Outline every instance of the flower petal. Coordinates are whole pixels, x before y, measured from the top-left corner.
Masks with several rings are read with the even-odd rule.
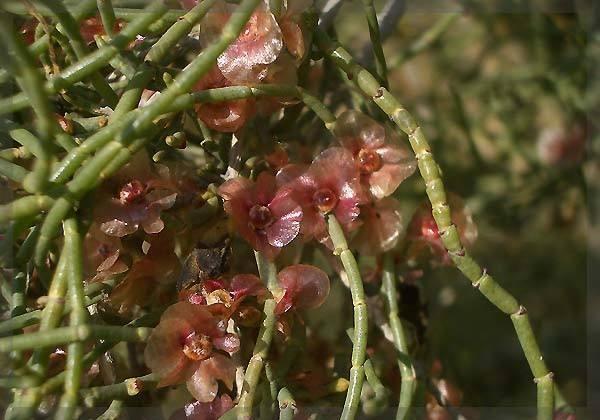
[[[138,227],[137,223],[128,223],[124,221],[115,219],[100,224],[100,229],[106,234],[110,236],[121,237],[131,234],[137,231]]]
[[[361,148],[375,149],[382,146],[385,141],[386,135],[384,127],[369,117],[357,111],[346,111],[338,117],[335,127],[335,134],[342,145],[350,150],[354,154],[358,152]]]
[[[304,308],[315,308],[321,305],[326,299],[329,293],[330,287],[330,282],[327,274],[318,268],[310,265],[298,264],[284,268],[279,272],[278,277],[280,284],[290,296],[293,302],[293,307],[297,309]]]
[[[218,385],[217,380],[222,380],[228,389],[232,389],[235,376],[235,366],[229,358],[220,354],[215,354],[209,358],[200,362],[197,369],[191,377],[186,382],[187,388],[194,398],[201,402],[212,402],[216,396],[218,389]]]

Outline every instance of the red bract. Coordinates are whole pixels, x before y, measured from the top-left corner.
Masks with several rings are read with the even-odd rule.
[[[289,191],[282,191],[276,192],[275,178],[270,174],[262,172],[255,183],[245,178],[240,177],[226,181],[219,189],[219,193],[225,201],[224,208],[231,218],[237,230],[243,238],[247,240],[255,250],[265,253],[269,258],[273,258],[279,251],[283,247],[290,243],[298,234],[300,229],[300,223],[303,217],[302,209],[292,197]]]
[[[196,105],[196,112],[199,118],[210,128],[221,132],[234,132],[239,130],[254,113],[255,105],[254,99],[241,99],[239,100],[225,101],[214,103],[204,103]],[[216,65],[196,84],[194,90],[199,91],[230,86],[232,84],[223,75]]]
[[[277,20],[280,27],[284,43],[288,51],[295,59],[300,60],[305,56],[306,50],[306,34],[303,30],[302,19],[302,13],[312,6],[314,0],[288,0],[284,2],[281,15]]]
[[[223,75],[231,82],[235,84],[255,84],[263,79],[266,74],[267,66],[275,61],[283,48],[282,34],[273,14],[268,10],[264,1],[260,3],[239,36],[217,59],[217,64]],[[236,6],[227,4],[223,1],[218,1],[211,9],[201,27],[201,41],[207,46],[215,42],[220,35],[223,27],[230,17]]]
[[[425,202],[416,211],[410,223],[408,230],[408,239],[412,242],[408,251],[409,258],[417,258],[422,255],[424,250],[429,249],[436,259],[434,262],[439,264],[446,265],[451,264],[451,260],[446,251],[441,240],[437,226],[433,217],[430,202]],[[470,247],[475,241],[478,235],[477,228],[473,220],[471,213],[460,197],[454,194],[448,194],[448,200],[451,210],[451,218],[452,222],[457,228],[463,246]]]
[[[173,237],[163,234],[150,236],[144,247],[145,255],[135,261],[125,277],[113,290],[109,297],[110,305],[120,313],[129,313],[137,306],[148,306],[157,301],[163,300],[163,295],[168,294],[168,289],[174,282],[181,268],[179,260],[173,251],[175,245]]]
[[[164,312],[158,325],[153,331],[148,341],[144,354],[147,366],[160,378],[159,387],[167,386],[185,382],[190,393],[201,403],[208,403],[215,399],[218,389],[218,380],[223,382],[231,390],[235,376],[235,366],[227,354],[221,352],[234,353],[239,349],[239,340],[235,336],[226,333],[224,329],[225,323],[211,313],[207,307],[186,302],[178,302],[170,307]]]
[[[330,282],[326,273],[316,267],[308,265],[299,264],[287,267],[279,272],[278,277],[279,283],[285,292],[277,305],[275,310],[277,314],[281,314],[291,309],[309,309],[319,307],[326,299],[330,290]]]
[[[395,198],[387,197],[372,203],[361,207],[360,221],[361,225],[357,234],[353,239],[353,244],[358,251],[366,255],[372,255],[377,254],[391,250],[397,243],[404,226],[399,203]]]
[[[222,416],[226,412],[233,408],[233,402],[230,396],[226,394],[216,398],[211,403],[202,403],[197,401],[192,403],[186,404],[184,408],[177,410],[170,418],[170,420],[215,420]]]
[[[143,153],[138,153],[134,158],[131,163],[118,172],[110,181],[115,187],[110,198],[102,199],[99,207],[96,211],[96,220],[101,221],[100,229],[106,234],[110,236],[122,237],[134,233],[141,227],[147,234],[155,234],[161,232],[164,228],[164,223],[161,218],[161,212],[172,207],[175,203],[177,196],[177,192],[171,181],[163,179],[152,170],[148,156]]]
[[[302,232],[306,240],[315,237],[320,240],[324,240],[328,237],[324,216],[329,213],[334,213],[341,224],[348,225],[359,216],[359,203],[363,200],[361,190],[358,173],[352,159],[351,153],[342,148],[335,147],[324,150],[317,156],[307,171],[289,182],[281,190],[290,191],[295,200],[302,206],[304,217],[302,227]],[[301,170],[301,166],[296,165],[282,169],[277,177],[283,182],[289,180]]]
[[[85,277],[91,281],[101,281],[111,275],[122,273],[128,270],[128,266],[121,259],[121,250],[122,246],[119,238],[109,236],[103,233],[98,226],[94,222],[90,228],[84,239],[84,261]]]
[[[347,111],[340,116],[336,124],[335,133],[340,143],[352,153],[360,173],[362,181],[374,197],[379,199],[388,196],[393,193],[400,184],[404,180],[414,172],[416,167],[416,161],[408,149],[400,146],[397,142],[393,142],[393,134],[370,118],[358,112],[352,111]]]

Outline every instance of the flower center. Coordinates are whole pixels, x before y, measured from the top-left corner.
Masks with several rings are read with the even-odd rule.
[[[133,203],[141,200],[144,196],[146,188],[144,184],[138,180],[132,180],[123,186],[119,192],[119,199],[120,203],[124,205]]]
[[[265,206],[260,205],[256,204],[250,209],[249,214],[250,223],[253,228],[257,230],[263,229],[270,225],[273,221],[273,217],[269,208]]]
[[[314,204],[319,211],[323,213],[327,213],[333,210],[337,204],[338,198],[332,190],[328,188],[321,188],[316,191],[313,196],[313,200]]]
[[[366,174],[370,174],[380,169],[382,165],[380,156],[374,151],[366,148],[362,148],[359,152],[357,157],[361,173]]]
[[[204,360],[211,356],[213,347],[210,337],[206,335],[201,334],[197,334],[194,332],[185,338],[183,349],[184,354],[190,359],[196,361]]]

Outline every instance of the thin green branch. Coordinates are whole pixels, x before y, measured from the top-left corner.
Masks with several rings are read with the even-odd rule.
[[[443,182],[440,175],[440,171],[434,159],[429,145],[422,130],[412,116],[369,72],[358,65],[344,48],[330,40],[326,33],[319,31],[316,35],[318,46],[323,51],[354,80],[358,87],[376,103],[407,136],[417,159],[420,173],[425,182],[426,192],[432,207],[432,212],[443,243],[455,265],[492,304],[512,318],[517,335],[536,382],[547,377],[546,382],[553,378],[546,366],[533,332],[525,308],[519,305],[516,299],[500,285],[470,257],[462,245],[456,226],[452,223]],[[545,409],[538,413],[538,419],[551,419]],[[548,397],[539,395],[538,400],[546,401]],[[538,394],[544,390],[538,387]]]
[[[153,373],[143,376],[130,378],[126,379],[122,382],[114,384],[89,388],[84,388],[80,390],[80,393],[85,405],[88,407],[92,407],[96,405],[100,402],[111,400],[121,400],[136,395],[153,386],[158,380]]]
[[[398,302],[399,297],[396,287],[396,279],[393,260],[391,255],[386,254],[384,258],[384,263],[382,279],[382,290],[386,299],[389,315],[389,321],[392,332],[395,347],[399,353],[398,363],[401,374],[401,388],[398,407],[396,417],[399,420],[408,418],[412,407],[412,403],[416,385],[416,376],[415,369],[409,354],[408,344],[404,326],[399,315]]]
[[[64,238],[64,250],[67,254],[69,263],[67,269],[68,291],[72,307],[69,320],[70,326],[75,327],[86,325],[88,314],[85,304],[85,297],[83,285],[83,257],[82,253],[83,245],[76,218],[69,218],[63,223]],[[69,343],[67,351],[67,357],[65,371],[65,381],[64,392],[59,403],[59,409],[55,418],[62,419],[71,419],[74,415],[78,400],[82,374],[82,360],[84,353],[84,343],[80,342]]]
[[[280,389],[280,390],[277,396],[280,412],[279,420],[292,420],[296,412],[296,403],[294,398],[288,388],[284,387]]]
[[[386,87],[389,87],[387,75],[387,67],[386,60],[382,45],[382,40],[379,25],[375,8],[372,0],[361,0],[368,25],[372,48],[375,59],[375,65],[376,73],[381,84]]]
[[[82,342],[90,340],[98,340],[134,342],[142,342],[146,341],[153,328],[138,327],[140,328],[125,328],[118,326],[90,325],[81,325],[79,326],[72,326],[53,329],[48,331],[31,333],[10,337],[0,338],[0,353],[5,353],[17,350],[26,350],[36,348],[47,348],[75,342]]]
[[[0,206],[0,223],[5,223],[9,221],[22,219],[36,215],[49,209],[54,202],[54,199],[45,195],[29,195],[15,200],[9,203]]]
[[[269,351],[275,327],[276,317],[274,311],[276,304],[275,298],[272,296],[265,300],[263,311],[263,318],[251,359],[246,369],[243,386],[239,402],[235,410],[228,412],[235,415],[241,419],[250,419],[252,416],[252,411],[256,389],[260,378],[263,367]],[[261,253],[256,251],[255,256],[260,277],[270,291],[272,295],[277,293],[280,288],[277,278],[277,270],[274,263],[270,261]]]
[[[1,158],[0,159],[0,175],[4,176],[9,179],[13,181],[18,183],[22,183],[27,176],[29,172],[24,168],[16,164]]]
[[[341,418],[345,420],[355,418],[357,414],[364,377],[364,363],[366,359],[366,351],[368,336],[368,315],[361,275],[355,257],[349,249],[341,226],[333,214],[329,214],[327,218],[328,230],[334,246],[334,254],[339,256],[348,278],[352,299],[354,314],[354,333],[350,374],[350,383]]]
[[[116,20],[115,12],[111,0],[97,0],[97,7],[104,27],[105,33],[111,38],[115,37],[114,31]]]

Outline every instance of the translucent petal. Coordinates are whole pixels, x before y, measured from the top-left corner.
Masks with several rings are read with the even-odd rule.
[[[330,282],[327,274],[318,268],[310,265],[298,264],[284,268],[279,272],[278,276],[280,284],[290,296],[293,302],[293,307],[297,309],[302,308],[315,308],[321,305],[326,299],[329,293],[330,287]]]

